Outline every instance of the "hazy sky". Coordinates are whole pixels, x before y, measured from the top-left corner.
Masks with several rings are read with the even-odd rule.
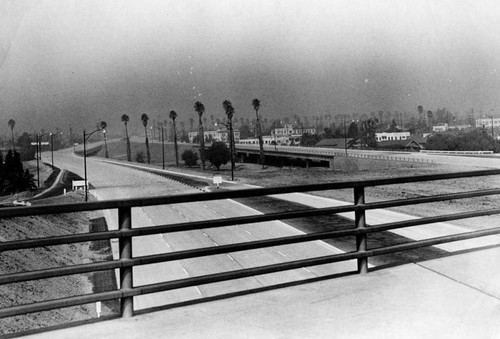
[[[7,120],[16,119],[16,129],[30,131],[59,128],[68,130],[70,123],[75,131],[93,128],[98,120],[106,120],[111,130],[121,131],[120,115],[130,114],[132,125],[140,126],[139,115],[146,113],[153,119],[167,120],[169,110],[176,110],[182,121],[196,116],[193,106],[198,99],[206,105],[206,116],[223,117],[222,100],[230,99],[236,111],[235,118],[254,116],[251,101],[256,97],[261,100],[261,114],[266,117],[353,113],[359,114],[382,110],[415,112],[418,105],[431,110],[445,106],[453,112],[464,112],[472,108],[500,117],[500,2],[476,0],[407,0],[320,1],[308,0],[218,0],[180,1],[120,0],[0,0],[0,130],[7,134]]]

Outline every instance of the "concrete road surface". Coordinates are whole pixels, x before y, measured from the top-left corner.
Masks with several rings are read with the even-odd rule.
[[[135,267],[134,272],[134,287],[158,282],[283,262],[304,258],[340,253],[341,251],[320,241],[308,243],[224,254],[213,256]],[[203,230],[198,230],[133,238],[133,256],[140,256],[203,247],[250,241],[288,235],[299,234],[298,230],[280,221],[270,222]],[[106,163],[91,157],[87,161],[87,174],[90,184],[96,188],[91,190],[91,194],[100,200],[158,196],[192,192],[201,193],[197,189],[160,176],[124,167]],[[148,308],[175,302],[242,290],[251,289],[286,282],[301,280],[335,273],[356,270],[355,261],[305,268],[206,285],[136,297],[135,302],[135,309]],[[133,227],[141,227],[182,222],[251,215],[259,212],[232,200],[188,203],[169,206],[165,205],[132,209],[132,219]],[[74,155],[69,151],[55,152],[54,158],[57,166],[83,176],[83,159]],[[110,229],[117,229],[117,211],[109,210],[104,213]]]

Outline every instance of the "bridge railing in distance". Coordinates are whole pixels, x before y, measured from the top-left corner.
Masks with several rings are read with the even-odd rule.
[[[363,158],[381,160],[390,160],[403,162],[424,163],[435,163],[434,159],[426,158],[426,159],[415,157],[398,155],[399,152],[393,152],[394,155],[387,151],[369,150],[351,149],[346,152],[345,149],[318,147],[309,147],[295,146],[273,145],[265,144],[263,147],[264,151],[271,152],[276,152],[288,154],[316,155],[326,157],[333,157],[337,156],[342,157],[346,157]],[[236,150],[244,150],[259,151],[259,145],[245,144],[236,144]],[[433,154],[431,152],[427,151],[428,152],[421,151],[421,153]],[[461,154],[473,154],[465,152]]]
[[[367,239],[373,233],[440,222],[500,214],[500,209],[496,208],[434,216],[370,226],[366,225],[365,212],[371,210],[460,199],[481,197],[500,194],[500,188],[489,189],[365,203],[365,188],[370,187],[419,182],[500,175],[500,170],[485,170],[481,171],[412,176],[393,178],[268,188],[248,189],[134,199],[99,201],[93,202],[8,208],[0,209],[0,218],[7,218],[113,209],[118,212],[119,229],[96,233],[88,233],[0,242],[0,252],[40,247],[110,239],[119,239],[119,258],[115,260],[59,267],[0,275],[0,284],[6,284],[114,269],[120,270],[120,288],[109,291],[41,301],[34,303],[7,306],[0,309],[0,318],[108,300],[120,299],[122,317],[131,317],[134,313],[133,297],[141,295],[295,269],[357,259],[357,273],[368,274],[368,258],[374,256],[480,237],[500,234],[500,227],[496,227],[375,248],[368,248]],[[301,210],[198,221],[135,228],[132,218],[132,208],[149,206],[178,204],[182,203],[264,196],[288,193],[322,191],[340,189],[353,189],[354,203],[343,206],[320,208],[306,208]],[[356,249],[350,252],[328,255],[181,279],[165,281],[147,285],[133,286],[132,271],[136,266],[278,246],[347,236],[356,237]],[[282,220],[336,214],[345,212],[355,212],[355,227],[350,229],[325,231],[260,240],[135,257],[132,255],[131,240],[140,236],[241,225],[276,220]]]

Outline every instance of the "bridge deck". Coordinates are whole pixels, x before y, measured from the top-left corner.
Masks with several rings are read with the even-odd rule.
[[[37,334],[29,337],[38,338],[166,338],[334,338],[500,338],[500,273],[494,268],[500,256],[500,248],[495,247],[413,264],[409,264],[372,272],[366,276],[354,275],[244,296],[140,315],[129,319],[125,318]]]

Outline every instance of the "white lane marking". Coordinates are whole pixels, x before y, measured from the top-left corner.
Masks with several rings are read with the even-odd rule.
[[[276,250],[276,252],[286,258],[287,258],[287,255],[286,255],[282,252],[278,250]]]

